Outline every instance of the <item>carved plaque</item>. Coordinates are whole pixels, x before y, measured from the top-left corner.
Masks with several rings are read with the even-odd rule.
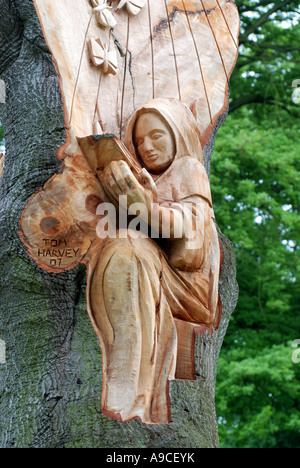
[[[49,272],[59,273],[83,262],[87,267],[87,311],[101,344],[103,359],[102,411],[111,418],[127,421],[136,417],[148,424],[161,424],[170,422],[169,381],[175,379],[194,380],[194,335],[217,329],[221,315],[221,305],[218,288],[222,254],[215,224],[209,180],[203,164],[203,147],[208,141],[218,117],[224,113],[228,103],[228,82],[236,61],[239,26],[238,12],[233,2],[226,0],[135,1],[77,0],[34,0],[45,37],[53,56],[59,76],[67,131],[66,143],[58,151],[58,157],[63,159],[63,170],[54,176],[29,201],[20,219],[20,236],[29,254],[40,267]]]

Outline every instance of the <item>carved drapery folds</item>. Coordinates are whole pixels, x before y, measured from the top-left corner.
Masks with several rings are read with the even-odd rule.
[[[225,0],[177,1],[158,0],[154,2],[141,0],[128,1],[82,0],[76,2],[81,11],[74,11],[71,0],[34,0],[44,34],[56,63],[63,97],[67,134],[66,144],[58,150],[58,157],[64,160],[63,170],[50,179],[44,187],[29,200],[20,220],[20,236],[29,254],[42,269],[56,273],[72,268],[80,262],[87,265],[87,307],[90,319],[100,341],[103,355],[102,411],[110,417],[124,421],[137,417],[146,424],[161,424],[170,422],[169,381],[175,379],[194,380],[193,346],[195,333],[213,332],[218,326],[222,310],[218,289],[222,252],[215,225],[209,181],[203,165],[202,147],[208,142],[216,120],[228,106],[228,81],[236,61],[239,24],[237,9],[233,3]]]

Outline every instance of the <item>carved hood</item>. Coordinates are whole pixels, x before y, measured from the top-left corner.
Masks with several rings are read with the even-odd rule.
[[[168,169],[155,180],[158,187],[162,186],[171,185],[173,193],[180,192],[174,197],[178,200],[187,198],[194,195],[199,195],[208,202],[212,209],[212,200],[209,180],[203,164],[203,154],[202,150],[200,129],[192,112],[183,102],[176,99],[158,99],[152,100],[137,109],[131,118],[128,124],[125,139],[125,143],[130,152],[141,165],[141,162],[136,150],[133,140],[134,129],[137,119],[142,113],[149,112],[154,112],[162,116],[171,129],[175,138],[176,148],[176,152],[174,160]],[[168,195],[166,199],[171,199]],[[193,174],[192,178],[189,176]]]
[[[190,109],[183,102],[176,99],[156,99],[150,101],[136,110],[129,121],[125,137],[125,143],[130,152],[138,159],[132,137],[136,121],[141,114],[147,112],[153,112],[157,113],[164,118],[173,132],[176,144],[176,150],[175,160],[187,156],[191,156],[195,158],[203,164],[203,154],[202,150],[200,130],[195,118]]]

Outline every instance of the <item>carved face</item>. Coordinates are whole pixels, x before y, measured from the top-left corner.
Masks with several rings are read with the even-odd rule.
[[[141,115],[138,119],[136,123],[134,135],[135,144],[139,154],[144,163],[146,169],[155,174],[159,174],[168,168],[174,159],[176,151],[175,139],[171,130],[162,117],[153,112],[148,112]]]

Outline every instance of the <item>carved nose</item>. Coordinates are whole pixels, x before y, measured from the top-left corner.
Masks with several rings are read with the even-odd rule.
[[[152,141],[152,139],[148,137],[145,137],[144,142],[144,147],[145,151],[150,151],[154,149]]]

